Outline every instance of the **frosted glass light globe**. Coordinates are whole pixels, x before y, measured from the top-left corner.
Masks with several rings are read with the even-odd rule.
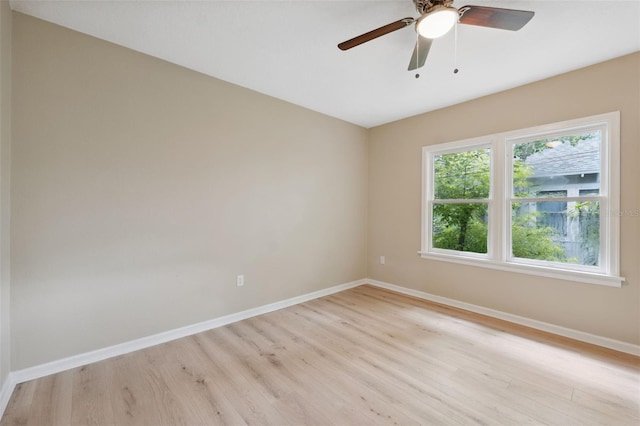
[[[418,19],[417,28],[418,33],[423,37],[433,39],[440,37],[447,33],[456,23],[459,15],[456,8],[439,5],[433,8],[430,12],[422,16]]]

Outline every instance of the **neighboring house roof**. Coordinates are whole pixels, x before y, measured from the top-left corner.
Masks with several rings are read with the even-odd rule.
[[[573,175],[587,173],[598,173],[600,168],[600,137],[596,133],[597,137],[579,142],[574,146],[567,142],[561,144],[552,149],[547,149],[542,152],[530,155],[526,160],[525,163],[533,168],[533,173],[532,177],[537,177],[567,175]]]

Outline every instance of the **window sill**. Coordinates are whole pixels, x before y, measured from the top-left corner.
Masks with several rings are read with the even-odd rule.
[[[612,287],[621,288],[625,278],[623,277],[592,273],[588,272],[551,268],[542,266],[526,265],[492,261],[491,260],[432,253],[418,251],[418,255],[424,259],[435,260],[480,267],[505,271],[565,280]]]

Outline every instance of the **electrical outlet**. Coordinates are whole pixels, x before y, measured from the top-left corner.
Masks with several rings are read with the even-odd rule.
[[[236,281],[237,288],[244,285],[244,275],[238,275]]]
[[[380,264],[383,265],[384,265],[386,261],[385,256],[380,256],[379,261]]]

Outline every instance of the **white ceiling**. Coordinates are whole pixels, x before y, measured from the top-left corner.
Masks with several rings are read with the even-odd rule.
[[[13,9],[183,66],[365,127],[371,127],[500,91],[640,50],[640,1],[456,0],[453,4],[458,7],[469,4],[532,10],[536,15],[522,30],[515,32],[461,25],[458,30],[457,59],[458,74],[454,74],[454,31],[434,42],[420,77],[406,70],[416,39],[414,28],[408,27],[344,52],[335,47],[338,43],[398,19],[417,15],[411,0],[375,1],[284,1],[86,0],[10,0]]]

